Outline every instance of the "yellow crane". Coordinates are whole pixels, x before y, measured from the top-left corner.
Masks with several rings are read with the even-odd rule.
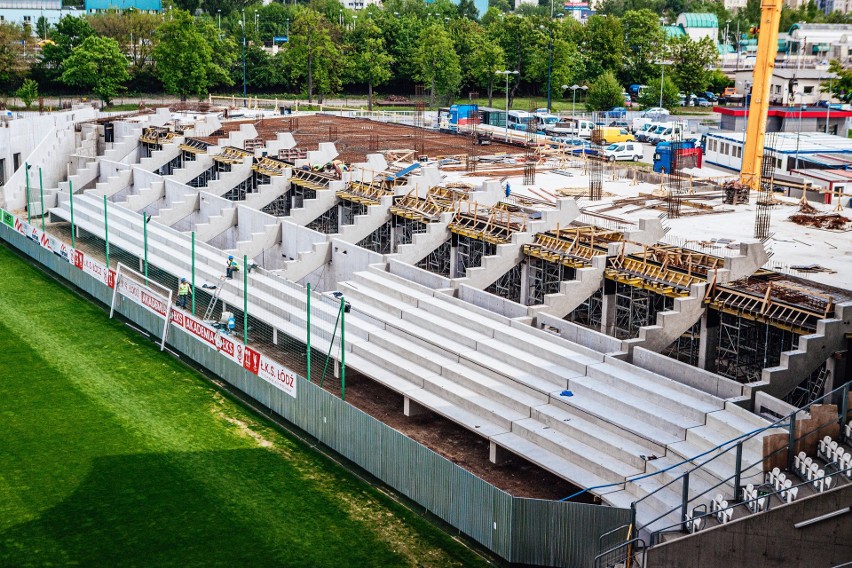
[[[747,117],[747,127],[740,178],[741,183],[752,191],[759,191],[764,151],[764,144],[770,96],[770,87],[778,45],[778,31],[783,3],[783,0],[761,0],[761,18],[758,32],[758,45],[754,67],[751,100]]]

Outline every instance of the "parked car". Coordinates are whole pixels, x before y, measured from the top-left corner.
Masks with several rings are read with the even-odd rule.
[[[708,100],[706,98],[700,97],[696,99],[696,106],[703,107],[711,107],[712,103]]]
[[[640,115],[644,118],[652,118],[656,116],[664,116],[670,115],[670,111],[664,108],[660,107],[652,107],[647,109]]]
[[[625,107],[614,107],[606,112],[606,116],[610,118],[618,118],[618,119],[626,117],[627,111]]]
[[[554,137],[553,139],[555,143],[559,143],[564,145],[568,148],[565,148],[567,152],[576,155],[596,155],[596,150],[592,149],[590,141],[581,138],[573,137]],[[558,144],[553,144],[554,149]]]
[[[634,136],[630,134],[626,128],[607,127],[599,128],[600,142],[602,144],[627,142],[635,140]]]
[[[608,125],[610,127],[622,128],[628,130],[630,130],[630,126],[628,122],[627,121],[622,119],[623,120],[615,120],[611,121]]]
[[[640,144],[633,142],[626,142],[624,143],[611,144],[604,149],[604,156],[609,162],[620,161],[639,161],[643,155],[643,150]]]
[[[711,102],[715,102],[716,101],[718,97],[713,93],[709,91],[707,91],[702,94],[703,98],[704,98]]]

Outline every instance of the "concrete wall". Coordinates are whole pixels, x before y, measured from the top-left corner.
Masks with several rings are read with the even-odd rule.
[[[75,151],[76,139],[71,125],[77,122],[93,119],[98,114],[91,106],[84,106],[70,111],[31,116],[26,119],[14,120],[0,124],[0,159],[5,160],[5,184],[0,195],[0,205],[13,211],[24,208],[25,196],[25,179],[23,166],[25,162],[29,162],[37,176],[38,168],[42,167],[45,188],[56,187],[60,180],[65,179],[68,157]],[[13,154],[20,154],[21,165],[18,171],[13,173]],[[60,130],[66,131],[61,136],[56,132]],[[56,146],[61,141],[61,147]]]
[[[724,399],[737,398],[743,396],[743,385],[738,382],[676,360],[667,356],[649,350],[641,347],[636,347],[632,354],[632,363],[639,367],[667,377],[705,392]]]
[[[457,289],[458,298],[472,304],[498,314],[511,318],[527,317],[527,308],[519,303],[509,300],[488,292],[464,284],[460,284]]]
[[[800,529],[793,527],[797,523],[849,507],[852,502],[852,485],[845,485],[828,492],[775,508],[766,513],[747,516],[741,519],[651,548],[646,553],[646,568],[717,568],[721,566],[759,568],[808,568],[837,566],[849,562],[852,556],[852,511]]]
[[[382,255],[362,248],[354,244],[334,238],[331,242],[331,263],[323,268],[321,278],[317,279],[318,290],[336,289],[338,282],[349,280],[354,272],[366,270],[369,265],[382,263]]]
[[[435,289],[445,289],[453,287],[449,279],[409,264],[403,263],[396,260],[390,260],[388,264],[388,271],[392,274],[402,277],[424,286]]]
[[[567,340],[603,353],[615,353],[620,351],[622,342],[615,338],[604,334],[547,314],[541,313],[536,317],[538,326],[554,333]]]

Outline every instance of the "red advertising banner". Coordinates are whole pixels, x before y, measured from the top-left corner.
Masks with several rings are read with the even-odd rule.
[[[81,270],[83,270],[84,258],[84,254],[80,251],[72,248],[71,259],[71,263],[76,267]]]
[[[96,279],[105,284],[110,288],[114,288],[115,282],[115,272],[99,262],[83,254],[82,270]]]

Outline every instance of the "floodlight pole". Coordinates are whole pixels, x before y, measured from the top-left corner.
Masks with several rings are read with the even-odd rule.
[[[244,265],[243,270],[244,279],[243,304],[243,326],[244,344],[247,345],[248,341],[247,331],[248,327],[248,272],[247,255],[243,255],[243,262]]]
[[[108,226],[108,216],[107,201],[107,197],[106,195],[103,196],[104,214],[104,229],[105,251],[105,258],[107,269],[108,271],[110,266],[109,255],[109,249]]]
[[[143,229],[143,246],[144,268],[144,273],[146,287],[148,284],[148,249],[146,212],[141,210]]]
[[[341,358],[341,399],[345,402],[345,375],[346,373],[345,358],[345,299],[342,295],[340,301],[340,328],[341,338],[340,342]]]
[[[307,323],[306,336],[306,372],[308,381],[311,382],[311,284],[307,283],[307,296],[306,300],[307,312],[306,319]]]
[[[196,308],[195,305],[195,231],[192,231],[191,236],[191,283],[192,291],[191,289],[192,297],[192,314],[195,315]]]
[[[73,182],[69,180],[69,198],[70,210],[71,232],[71,239],[72,249],[75,248],[75,235],[76,231],[74,219],[73,193]]]
[[[26,180],[25,184],[26,192],[26,198],[27,222],[31,224],[31,207],[30,198],[29,175],[29,164],[25,162],[25,174]]]
[[[42,231],[45,232],[45,218],[44,199],[43,186],[42,169],[43,168],[39,167],[39,178],[40,200],[41,211],[42,225]]]

